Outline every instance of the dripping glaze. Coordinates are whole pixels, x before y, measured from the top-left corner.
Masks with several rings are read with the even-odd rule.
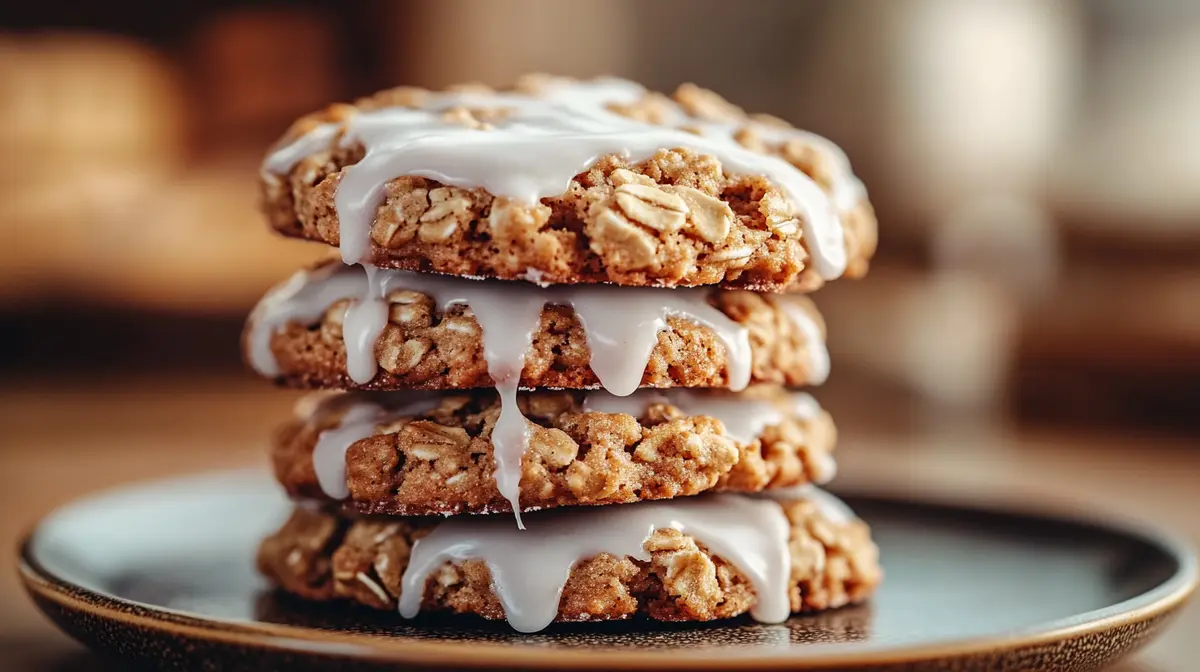
[[[614,506],[536,512],[527,517],[534,536],[522,534],[488,516],[460,516],[447,519],[415,543],[401,586],[398,611],[408,619],[417,616],[428,578],[446,563],[476,559],[488,564],[493,589],[502,604],[507,622],[519,632],[534,632],[546,628],[557,615],[560,596],[572,568],[581,561],[603,553],[649,561],[650,554],[643,545],[659,529],[675,529],[694,538],[741,571],[749,579],[758,597],[750,614],[761,622],[780,623],[790,615],[789,591],[790,555],[788,548],[790,526],[778,503],[734,495],[714,495],[676,500],[666,500]]]
[[[416,541],[401,581],[399,612],[408,619],[418,615],[428,580],[445,564],[479,559],[489,567],[492,591],[497,595],[509,624],[520,632],[535,632],[548,626],[555,619],[564,585],[576,564],[604,553],[648,562],[650,554],[643,545],[659,529],[675,529],[696,539],[747,577],[757,596],[750,616],[763,623],[779,623],[790,617],[791,527],[781,504],[801,498],[812,502],[835,524],[849,523],[855,516],[841,500],[815,487],[788,490],[791,496],[766,497],[728,494],[717,494],[615,506],[544,511],[528,515],[529,528],[537,533],[532,548],[530,538],[490,516],[457,516],[441,522],[427,535]]]
[[[681,317],[710,328],[726,347],[729,388],[743,390],[750,380],[752,360],[748,330],[708,304],[709,289],[620,288],[602,285],[536,287],[523,283],[488,282],[370,267],[333,265],[299,273],[268,294],[252,314],[249,338],[251,365],[266,377],[280,374],[270,347],[271,334],[290,321],[316,322],[329,306],[342,299],[351,299],[342,327],[347,356],[347,374],[357,383],[366,384],[378,373],[374,348],[388,321],[387,295],[403,289],[429,295],[441,311],[455,305],[468,305],[481,329],[485,362],[502,401],[501,414],[492,436],[498,490],[511,503],[520,525],[519,486],[521,460],[528,443],[528,426],[516,403],[520,376],[545,304],[572,306],[581,323],[591,352],[590,366],[605,390],[617,395],[628,395],[637,390],[658,337],[670,317]]]
[[[605,109],[608,104],[634,102],[648,94],[639,84],[617,79],[602,79],[589,82],[557,82],[538,95],[508,92],[483,95],[463,92],[431,94],[422,109],[392,107],[360,112],[342,124],[322,124],[272,152],[263,163],[264,174],[285,174],[302,158],[328,145],[342,128],[341,144],[362,143],[366,153],[360,161],[344,169],[335,196],[343,261],[350,263],[362,262],[368,253],[370,225],[388,180],[409,174],[462,188],[482,187],[494,195],[529,204],[564,192],[571,180],[602,156],[614,154],[640,162],[662,149],[681,148],[714,156],[733,172],[764,176],[781,186],[802,222],[804,239],[819,275],[828,280],[841,276],[847,263],[843,228],[839,212],[851,208],[866,194],[861,182],[853,175],[843,153],[832,142],[811,133],[750,122],[767,140],[781,142],[795,138],[809,143],[828,157],[833,168],[832,199],[811,177],[781,158],[748,150],[734,139],[732,127],[691,118],[677,104],[663,102],[674,125],[656,125],[635,120]],[[483,132],[442,118],[444,112],[458,106],[506,109],[506,113]]]

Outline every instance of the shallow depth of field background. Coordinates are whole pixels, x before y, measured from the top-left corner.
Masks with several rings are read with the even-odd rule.
[[[265,289],[325,249],[271,236],[255,210],[255,171],[268,145],[301,113],[397,84],[437,87],[472,79],[499,86],[530,70],[577,76],[622,75],[666,91],[687,80],[716,90],[751,111],[769,112],[838,141],[867,185],[882,227],[880,250],[868,279],[833,283],[815,296],[829,323],[834,376],[818,394],[841,427],[844,483],[905,487],[919,481],[1005,487],[1068,499],[1142,490],[1186,524],[1200,503],[1173,499],[1193,488],[1200,463],[1200,4],[1185,0],[1072,2],[1033,0],[610,0],[489,0],[248,2],[41,0],[0,5],[0,487],[0,528],[7,536],[68,496],[131,479],[263,460],[266,435],[295,397],[254,379],[241,367],[237,341],[244,316]],[[5,584],[0,600],[13,604],[16,589]]]
[[[668,91],[685,80],[713,88],[750,110],[772,112],[842,143],[870,190],[882,227],[881,250],[869,281],[834,285],[816,298],[828,314],[838,380],[865,378],[872,393],[956,413],[1012,416],[1022,421],[1114,425],[1195,433],[1200,427],[1200,74],[1200,8],[1190,3],[895,0],[848,2],[561,2],[542,0],[336,3],[184,2],[167,10],[150,1],[48,2],[6,4],[0,18],[0,233],[0,370],[10,385],[85,387],[116,378],[237,374],[236,338],[241,318],[264,289],[321,249],[271,237],[256,215],[254,177],[262,153],[296,115],[398,83],[438,87],[472,79],[499,86],[530,70],[582,76],[616,73]]]

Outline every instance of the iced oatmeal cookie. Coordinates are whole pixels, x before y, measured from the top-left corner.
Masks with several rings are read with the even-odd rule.
[[[779,508],[780,526],[754,534],[779,534],[779,540],[744,539],[748,545],[785,549],[786,560],[777,576],[757,583],[739,567],[736,547],[717,552],[698,535],[670,527],[658,527],[628,554],[582,554],[571,567],[555,604],[539,605],[529,595],[506,595],[511,600],[525,600],[530,608],[548,608],[548,617],[558,621],[616,620],[641,615],[664,621],[706,621],[737,616],[773,600],[784,614],[833,608],[865,600],[881,580],[877,549],[865,524],[825,492],[801,492],[761,505]],[[488,561],[473,558],[434,563],[415,577],[409,575],[410,564],[424,560],[421,544],[440,532],[437,527],[462,524],[461,518],[360,518],[299,506],[281,529],[262,542],[258,555],[258,568],[284,591],[311,600],[347,600],[378,609],[444,611],[514,621],[506,612],[503,586],[498,589]],[[570,525],[583,538],[611,523],[614,507],[633,518],[652,503],[571,511]],[[488,543],[499,545],[517,543],[523,533],[512,528],[511,532],[489,531],[479,553],[486,556]],[[404,600],[405,585],[423,592]],[[512,523],[494,516],[483,525]],[[531,555],[525,562],[536,565],[542,560]]]
[[[840,275],[863,276],[876,245],[876,221],[864,189],[837,145],[773,117],[748,114],[711,91],[684,84],[669,97],[620,79],[578,81],[531,75],[506,92],[475,86],[436,92],[411,88],[390,89],[351,104],[337,104],[299,119],[269,152],[261,173],[261,201],[271,226],[280,233],[340,247],[344,261],[417,271],[551,283],[597,283],[663,287],[713,285],[769,291],[814,288]]]
[[[389,270],[373,271],[375,306],[362,306],[369,280],[361,267],[332,264],[300,274],[270,292],[250,317],[243,342],[246,359],[262,375],[290,386],[376,390],[407,389],[462,389],[493,386],[492,370],[520,370],[520,386],[583,389],[604,387],[622,394],[637,387],[717,387],[738,389],[751,382],[796,386],[823,383],[830,369],[823,320],[808,297],[794,294],[770,295],[745,290],[620,288],[593,285],[541,288],[524,283],[483,282]],[[509,355],[488,360],[487,338],[495,340]],[[377,322],[362,318],[365,310],[377,311]]]
[[[602,392],[540,391],[520,394],[517,402],[531,429],[519,476],[521,506],[526,510],[578,505],[605,505],[686,496],[712,490],[745,492],[830,481],[836,470],[833,453],[837,433],[830,417],[809,395],[764,385],[738,393],[680,390],[645,390],[625,398]],[[277,479],[293,498],[343,502],[346,509],[369,514],[413,515],[506,512],[512,505],[498,490],[492,433],[502,408],[496,394],[490,390],[459,394],[415,393],[364,393],[314,394],[301,401],[296,418],[276,430],[271,458]]]

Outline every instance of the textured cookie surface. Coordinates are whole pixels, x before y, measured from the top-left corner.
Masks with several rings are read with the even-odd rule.
[[[540,391],[520,394],[518,404],[532,425],[522,465],[520,503],[525,510],[575,505],[605,505],[692,495],[707,491],[755,491],[831,480],[836,431],[829,415],[807,396],[768,386],[735,394],[705,391],[622,399],[602,393]],[[278,429],[273,442],[272,460],[277,479],[292,497],[329,500],[332,494],[348,495],[345,507],[363,513],[409,515],[495,512],[512,510],[495,485],[496,462],[490,437],[501,409],[497,395],[490,390],[456,395],[425,393],[387,397],[365,393],[315,395],[303,401],[297,418]],[[328,443],[350,416],[365,410],[372,419],[353,435],[342,434],[336,447]],[[313,456],[323,431],[335,460]],[[625,405],[624,412],[607,412],[596,396]],[[331,478],[345,492],[325,492]],[[716,415],[735,423],[730,431]],[[338,459],[344,453],[344,474]]]
[[[665,621],[706,621],[743,615],[757,600],[752,583],[739,570],[692,537],[673,529],[658,529],[643,543],[650,560],[601,554],[575,564],[561,593],[557,621],[613,620],[642,615]],[[419,518],[353,518],[299,506],[281,529],[263,541],[257,554],[260,571],[285,591],[310,600],[348,600],[379,609],[395,609],[414,542],[429,533],[441,519]],[[792,613],[832,608],[865,600],[882,579],[877,550],[866,524],[857,519],[837,520],[810,499],[779,500],[790,529],[787,545],[790,556],[788,596]],[[506,616],[495,593],[487,564],[476,559],[445,564],[431,575],[422,600],[421,611],[446,611],[499,620]]]
[[[356,382],[349,377],[343,325],[351,299],[333,300],[314,320],[292,320],[278,325],[261,339],[275,370],[265,374],[281,383],[296,387],[378,390],[413,389],[464,389],[494,386],[484,353],[482,328],[470,308],[459,303],[441,310],[430,295],[406,290],[388,294],[389,318],[374,346],[377,373],[367,382]],[[731,325],[748,331],[751,382],[799,386],[824,382],[828,358],[824,337],[824,323],[810,299],[799,295],[765,295],[746,290],[685,290],[710,293],[706,302],[726,317]],[[642,387],[729,387],[733,360],[719,334],[711,327],[673,315],[658,334],[641,379]],[[592,365],[587,329],[571,306],[546,304],[533,328],[531,349],[525,355],[521,387],[587,389],[601,387]],[[263,329],[266,321],[252,314],[243,343],[247,361],[263,372],[255,362],[255,329]]]
[[[815,241],[805,238],[805,218],[781,184],[762,174],[738,171],[712,154],[680,146],[691,135],[721,139],[737,149],[773,158],[834,201],[846,276],[863,276],[877,243],[874,212],[841,151],[827,141],[762,115],[749,115],[712,92],[684,84],[670,97],[646,91],[591,103],[597,113],[618,115],[647,129],[669,127],[686,131],[683,141],[669,140],[643,160],[630,160],[617,153],[602,155],[577,173],[562,176],[563,190],[531,203],[493,193],[483,186],[442,183],[427,174],[390,175],[385,181],[366,230],[350,232],[340,219],[337,195],[348,169],[362,161],[367,147],[346,132],[356,117],[389,109],[437,110],[439,120],[475,129],[482,139],[511,112],[504,95],[546,97],[564,80],[531,76],[520,81],[514,93],[501,94],[479,87],[440,94],[413,88],[390,89],[350,105],[338,104],[298,120],[273,149],[273,158],[303,148],[290,162],[269,158],[261,179],[262,202],[271,226],[282,234],[338,245],[353,237],[367,237],[361,261],[387,267],[479,277],[534,280],[555,283],[608,282],[625,285],[686,286],[713,284],[762,290],[813,289],[824,281],[814,269]],[[521,170],[528,151],[513,150],[510,170]],[[463,95],[462,104],[445,105],[446,95]]]

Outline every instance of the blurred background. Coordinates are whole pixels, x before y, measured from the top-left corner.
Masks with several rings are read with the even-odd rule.
[[[839,372],[886,379],[889,393],[961,412],[1011,415],[1023,421],[1120,425],[1194,433],[1200,431],[1200,57],[1200,5],[1186,0],[1069,2],[954,0],[583,2],[540,0],[408,2],[183,2],[166,14],[149,1],[5,3],[0,16],[0,233],[0,371],[14,385],[84,386],[106,378],[239,370],[235,338],[244,315],[266,287],[321,250],[268,235],[255,210],[255,172],[265,149],[298,114],[399,83],[437,87],[472,79],[499,86],[530,70],[584,76],[615,73],[667,91],[688,80],[716,90],[751,110],[766,111],[827,135],[844,146],[869,188],[881,222],[882,244],[870,281],[832,285],[817,298],[829,317]]]
[[[1184,0],[821,0],[611,0],[604,2],[537,0],[201,2],[45,0],[0,5],[0,456],[4,500],[29,516],[82,491],[136,477],[261,460],[265,436],[296,395],[274,391],[242,371],[236,344],[244,317],[265,288],[323,250],[271,236],[255,210],[255,174],[264,151],[299,114],[396,84],[439,87],[467,80],[502,86],[524,72],[626,76],[663,91],[692,80],[749,109],[775,114],[841,143],[868,187],[881,224],[880,252],[866,281],[833,283],[815,297],[828,318],[835,375],[819,395],[840,423],[846,482],[1004,485],[1064,497],[1132,490],[1169,508],[1200,468],[1200,45],[1200,3]]]

